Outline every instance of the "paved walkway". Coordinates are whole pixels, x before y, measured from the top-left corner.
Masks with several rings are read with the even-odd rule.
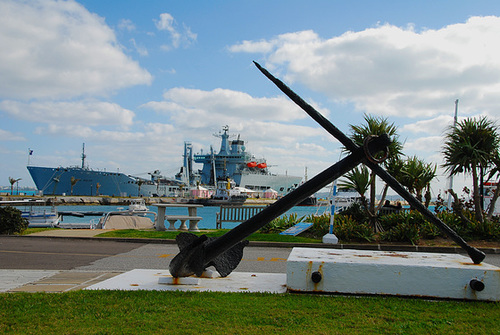
[[[107,231],[102,229],[54,229],[52,230],[47,230],[34,233],[30,234],[30,236],[44,236],[48,237],[52,236],[57,237],[94,237],[97,235]]]
[[[109,272],[75,271],[69,270],[65,271],[49,270],[4,270],[0,269],[0,292],[64,292],[82,289],[121,274],[121,272]],[[90,238],[106,231],[101,229],[58,229],[56,230],[50,230],[42,231],[31,234],[29,236],[82,238]]]
[[[119,271],[112,272],[94,271],[64,270],[18,270],[14,269],[0,270],[0,292],[64,292],[82,289],[100,283],[123,273]],[[92,238],[107,230],[94,229],[59,229],[57,230],[48,230],[30,234],[30,236],[50,237],[65,238]],[[489,253],[498,254],[499,249],[491,249]],[[456,248],[450,248],[449,252],[456,252]],[[446,252],[443,247],[442,250],[435,250],[438,252]]]
[[[0,270],[0,292],[65,292],[75,290],[79,290],[113,277],[122,273],[119,272],[82,272],[47,270]]]

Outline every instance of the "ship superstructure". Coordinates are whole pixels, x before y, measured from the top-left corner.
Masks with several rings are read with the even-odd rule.
[[[184,170],[191,180],[191,181],[199,179],[200,183],[206,185],[216,185],[218,180],[233,179],[237,186],[255,191],[264,191],[270,189],[276,190],[279,194],[285,194],[297,187],[302,179],[302,177],[284,175],[272,174],[269,170],[266,160],[263,158],[258,159],[246,150],[245,143],[239,136],[236,139],[230,140],[229,127],[225,126],[219,134],[215,135],[221,139],[221,146],[217,154],[211,146],[208,153],[201,153],[193,155],[193,162],[203,164],[202,169],[195,173],[193,171],[191,162],[192,148],[189,143],[189,150],[185,149],[185,165]]]

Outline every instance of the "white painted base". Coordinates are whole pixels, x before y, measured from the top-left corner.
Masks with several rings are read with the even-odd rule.
[[[476,265],[466,256],[455,254],[446,254],[349,250],[300,248],[294,248],[287,261],[287,286],[290,291],[354,294],[371,294],[478,300],[500,301],[500,268],[486,263]],[[485,285],[482,291],[471,289],[471,280],[476,280]]]
[[[328,244],[338,244],[338,238],[333,234],[327,234],[323,236],[322,241],[323,243]]]
[[[135,269],[88,287],[85,289],[94,290],[131,290],[186,291],[206,291],[229,292],[259,292],[282,293],[286,293],[286,275],[282,273],[258,273],[236,272],[231,273],[228,277],[223,278],[219,277],[187,277],[182,279],[185,283],[182,285],[168,285],[158,283],[161,282],[172,282],[172,277],[168,270]],[[192,280],[199,280],[198,284],[185,284]]]
[[[199,278],[193,277],[187,277],[175,278],[171,276],[160,276],[158,280],[158,284],[169,285],[199,285]]]

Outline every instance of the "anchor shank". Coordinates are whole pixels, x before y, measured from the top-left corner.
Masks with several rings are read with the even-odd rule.
[[[330,167],[289,193],[248,220],[242,223],[217,239],[210,242],[206,245],[205,252],[205,262],[209,261],[218,255],[253,233],[277,217],[340,177],[344,174],[352,169],[362,162],[366,161],[364,149],[358,148],[348,156]],[[382,150],[390,144],[390,140],[388,136],[381,136],[369,143],[369,152],[377,152]]]
[[[376,164],[367,160],[365,164],[371,169],[395,191],[429,220],[451,239],[466,251],[475,264],[480,264],[485,257],[485,254],[476,248],[470,246],[452,229],[443,222],[434,214],[404,188],[401,184],[382,168]],[[292,90],[280,80],[275,77],[256,62],[254,62],[258,69],[269,79],[286,95],[308,114],[326,130],[343,144],[346,148],[352,152],[358,148],[356,144],[313,107],[306,102]]]
[[[254,61],[254,63],[259,70],[269,79],[286,95],[300,107],[329,133],[342,143],[349,151],[353,152],[358,146],[348,137],[313,107],[305,101],[285,84],[282,81],[275,77],[264,68]]]

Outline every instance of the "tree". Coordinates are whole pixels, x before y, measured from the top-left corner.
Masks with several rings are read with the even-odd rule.
[[[138,179],[137,181],[138,187],[138,196],[140,196],[140,193],[142,184],[146,183],[144,182],[146,181],[142,179]]]
[[[367,209],[368,207],[367,200],[365,194],[368,189],[370,185],[370,175],[369,171],[367,167],[363,165],[364,166],[357,167],[352,170],[348,172],[344,175],[344,179],[340,181],[338,185],[340,189],[353,189],[360,195],[362,203]]]
[[[485,117],[482,117],[477,120],[474,118],[467,118],[457,123],[455,127],[450,127],[445,135],[445,142],[442,150],[445,162],[443,166],[451,176],[464,172],[472,175],[473,189],[473,197],[475,212],[475,217],[477,221],[482,223],[484,219],[482,209],[481,199],[479,189],[479,178],[493,161],[498,153],[500,139],[497,132],[498,128],[494,123]]]
[[[487,219],[490,220],[492,219],[495,209],[496,205],[496,201],[497,201],[500,195],[500,179],[498,179],[497,182],[497,186],[491,199],[489,206],[487,210]],[[493,165],[489,173],[488,180],[492,178],[496,175],[500,176],[500,157],[498,154],[493,158],[492,163]]]
[[[28,220],[22,217],[22,213],[20,210],[10,206],[0,207],[0,234],[11,234],[22,233],[28,226]]]
[[[9,177],[9,181],[11,185],[11,195],[13,195],[13,188],[15,183],[22,179],[23,178],[14,179],[16,178]]]
[[[80,179],[78,179],[72,176],[70,180],[71,188],[71,195],[73,195],[73,188]]]
[[[403,164],[401,168],[401,176],[400,183],[407,188],[410,193],[414,194],[417,199],[421,202],[423,202],[423,191],[426,190],[426,206],[429,206],[428,201],[430,201],[430,183],[436,176],[436,170],[437,168],[435,164],[427,163],[415,156],[414,156],[407,159]]]
[[[389,123],[386,118],[369,116],[365,114],[364,119],[366,124],[359,126],[351,125],[351,134],[350,138],[359,146],[363,146],[365,139],[373,135],[377,136],[387,134],[391,139],[391,143],[389,146],[389,152],[388,159],[397,157],[401,154],[402,144],[398,139],[397,128],[393,123]],[[376,194],[376,174],[371,170],[370,183],[370,200],[368,209],[373,227],[376,227],[376,222],[377,213],[379,208],[375,208]],[[385,198],[385,194],[387,191],[387,185],[384,190],[384,194],[382,198]],[[381,200],[382,204],[384,199]]]

